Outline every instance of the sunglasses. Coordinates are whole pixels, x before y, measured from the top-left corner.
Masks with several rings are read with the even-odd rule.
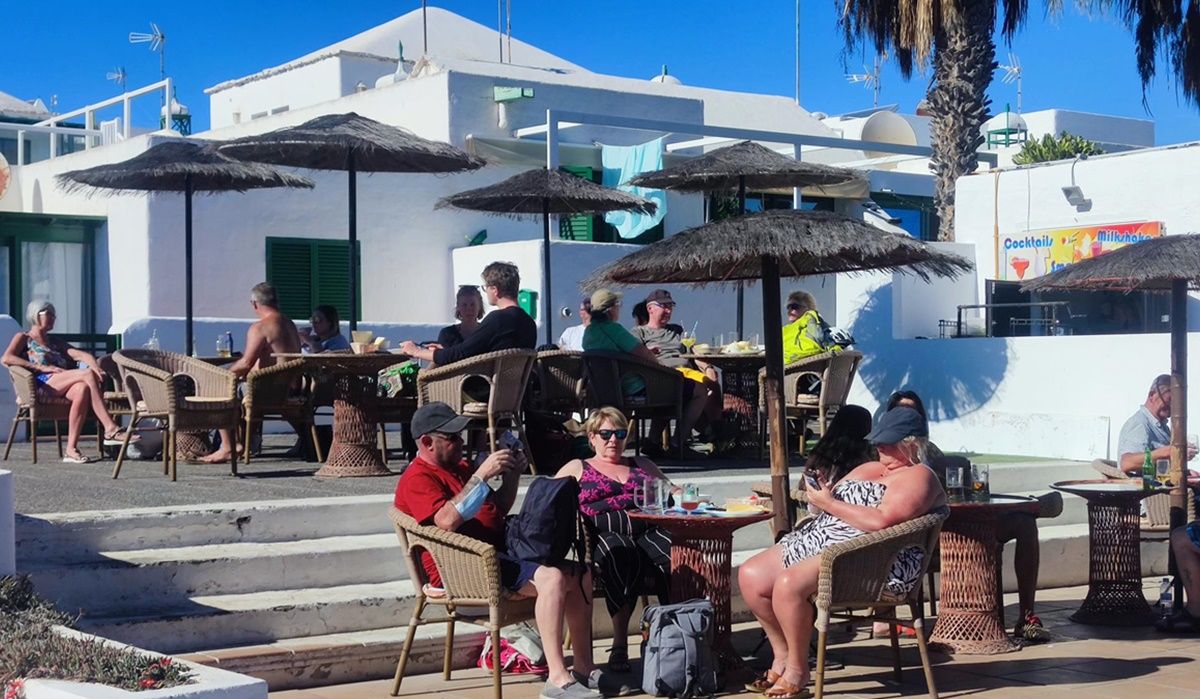
[[[628,434],[628,429],[618,429],[614,430],[610,429],[601,429],[597,431],[597,433],[603,441],[609,441],[614,435],[619,440],[623,440],[627,438]]]
[[[458,441],[462,441],[462,435],[458,433],[431,432],[429,435],[439,437],[444,440],[452,442]]]
[[[798,304],[787,304],[786,309],[790,311],[795,311],[800,309],[800,305]]]

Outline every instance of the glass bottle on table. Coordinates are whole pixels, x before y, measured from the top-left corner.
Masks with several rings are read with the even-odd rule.
[[[1147,448],[1145,452],[1144,460],[1142,470],[1143,490],[1152,490],[1155,473],[1155,466],[1151,456],[1151,450]]]
[[[227,358],[231,356],[231,345],[228,334],[221,334],[223,335],[218,335],[216,343],[216,353],[218,357]]]

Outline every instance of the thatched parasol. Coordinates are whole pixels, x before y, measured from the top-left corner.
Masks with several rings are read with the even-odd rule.
[[[1187,407],[1187,289],[1200,289],[1200,235],[1186,234],[1150,239],[1072,264],[1022,284],[1021,290],[1031,292],[1049,290],[1122,291],[1145,290],[1171,293],[1170,329],[1171,345],[1171,439],[1170,476],[1177,485],[1172,492],[1170,524],[1172,530],[1185,524],[1187,489],[1185,477]],[[1182,580],[1177,573],[1174,551],[1169,546],[1169,568],[1175,579],[1175,612],[1181,610]]]
[[[185,299],[186,313],[185,354],[193,350],[192,219],[192,193],[243,192],[252,189],[282,187],[313,188],[312,180],[261,164],[239,161],[217,152],[212,144],[177,139],[156,144],[140,154],[128,160],[60,174],[56,178],[60,186],[67,191],[82,191],[92,194],[103,191],[111,193],[183,192],[185,207]]]
[[[543,221],[543,250],[544,284],[543,293],[547,309],[551,309],[551,272],[549,214],[594,214],[612,211],[633,211],[651,215],[658,209],[655,203],[635,195],[599,185],[559,170],[534,169],[519,174],[492,185],[462,192],[444,198],[437,203],[436,208],[455,208],[515,216],[540,215]],[[545,319],[546,344],[553,343],[550,319]]]
[[[744,141],[716,149],[671,167],[639,175],[628,182],[632,185],[656,189],[667,189],[684,192],[711,192],[736,190],[739,203],[738,214],[745,215],[745,194],[747,186],[758,189],[838,185],[865,178],[862,173],[848,169],[804,162],[778,153],[752,141]],[[736,327],[739,337],[743,335],[743,287],[737,287]]]
[[[886,232],[860,220],[828,212],[792,210],[774,210],[715,222],[693,228],[647,246],[602,267],[582,283],[589,289],[611,284],[642,284],[681,283],[695,286],[761,279],[766,347],[766,393],[776,534],[790,530],[788,498],[789,487],[782,386],[783,370],[782,333],[770,330],[780,322],[780,276],[790,277],[874,270],[891,270],[915,274],[923,278],[957,276],[970,270],[973,264],[959,256],[943,253],[907,235]]]
[[[234,139],[219,146],[222,153],[244,160],[319,170],[339,170],[348,172],[349,286],[349,322],[351,330],[357,328],[358,284],[357,272],[358,264],[356,209],[356,172],[427,173],[451,173],[477,169],[485,165],[483,161],[450,145],[421,138],[406,130],[385,124],[351,113],[320,116],[298,126],[282,128],[268,133]]]

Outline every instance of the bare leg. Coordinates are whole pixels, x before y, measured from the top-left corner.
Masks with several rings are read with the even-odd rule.
[[[1175,553],[1178,568],[1185,591],[1185,609],[1194,616],[1200,616],[1200,550],[1194,545],[1183,526],[1172,531],[1170,536],[1171,546]]]
[[[78,369],[52,374],[45,385],[58,395],[65,395],[70,388],[76,385],[85,385],[88,390],[88,399],[92,411],[105,429],[105,434],[109,435],[117,431],[119,427],[108,412],[103,401],[103,393],[95,373],[89,369]]]
[[[84,424],[87,418],[89,401],[88,388],[84,383],[76,383],[67,390],[66,396],[71,402],[68,420],[68,428],[67,443],[65,454],[69,456],[79,456],[78,442]]]
[[[1000,518],[997,530],[997,541],[1004,542],[1015,539],[1015,551],[1014,566],[1018,587],[1020,614],[1019,618],[1023,619],[1027,613],[1034,612],[1036,589],[1038,579],[1040,550],[1036,520],[1032,515],[1019,513]]]
[[[693,429],[699,419],[704,412],[709,399],[705,391],[701,388],[697,388],[696,392],[685,407],[683,419],[677,427],[676,438],[680,444],[684,444],[691,439]]]
[[[573,667],[576,672],[586,676],[596,669],[594,662],[592,639],[592,607],[589,600],[593,586],[591,571],[584,571],[581,580],[579,576],[573,573],[567,575],[564,582],[567,586],[564,612],[568,629],[571,633],[573,657]]]
[[[816,591],[820,567],[820,557],[813,557],[801,561],[784,571],[777,579],[772,600],[772,605],[779,624],[785,636],[788,649],[786,669],[783,673],[783,680],[802,688],[809,680],[808,653],[813,631],[814,611],[809,599]]]
[[[776,581],[784,571],[779,546],[774,546],[750,558],[740,567],[738,575],[740,590],[748,606],[760,623],[767,636],[773,654],[772,669],[777,673],[782,675],[785,669],[788,655],[788,643],[772,604],[772,600]]]
[[[569,591],[567,586],[572,582],[577,582],[561,570],[551,566],[540,566],[535,573],[533,580],[530,584],[536,590],[535,619],[538,629],[543,641],[543,647],[549,672],[548,679],[557,686],[565,686],[574,680],[566,666],[563,651],[562,623],[566,610],[566,602]]]
[[[235,447],[234,440],[231,430],[227,429],[220,429],[221,446],[218,450],[198,460],[204,463],[223,463],[229,461],[231,457],[232,451]]]

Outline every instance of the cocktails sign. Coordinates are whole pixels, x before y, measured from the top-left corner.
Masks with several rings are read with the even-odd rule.
[[[1097,256],[1143,240],[1160,237],[1164,232],[1163,223],[1156,220],[1115,224],[1029,231],[1018,235],[999,237],[999,279],[1006,281],[1021,281],[1037,277],[1075,262]]]

